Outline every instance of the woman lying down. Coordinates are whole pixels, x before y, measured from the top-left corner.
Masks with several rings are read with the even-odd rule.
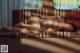
[[[29,18],[29,22],[31,23],[27,24],[23,23],[24,22],[19,23],[14,27],[4,27],[7,29],[11,31],[18,32],[24,34],[29,34],[40,35],[43,31],[42,27],[49,26],[47,25],[57,27],[58,29],[65,28],[66,31],[66,29],[69,30],[73,30],[74,29],[72,25],[68,24],[69,23],[58,22],[50,18],[51,19],[43,19],[45,20],[38,18],[40,17],[34,16],[30,17]],[[55,31],[55,30],[51,28],[50,28],[49,32],[47,31],[48,34],[56,32]],[[56,33],[56,34],[60,35],[57,33]],[[51,33],[50,31],[51,29]]]

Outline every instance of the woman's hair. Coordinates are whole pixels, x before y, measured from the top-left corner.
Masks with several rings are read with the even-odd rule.
[[[73,28],[72,32],[76,32],[78,30],[75,24],[71,23],[71,24],[73,27]]]

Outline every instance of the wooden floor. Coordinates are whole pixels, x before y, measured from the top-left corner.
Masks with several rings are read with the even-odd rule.
[[[14,38],[4,37],[0,37],[0,45],[3,44],[7,44],[9,47],[9,53],[65,53],[63,52],[72,53],[80,53],[80,42],[79,44],[80,40],[80,39],[75,39],[77,38],[73,39],[69,39],[57,38],[49,38],[39,39],[35,38],[37,39],[31,38]]]

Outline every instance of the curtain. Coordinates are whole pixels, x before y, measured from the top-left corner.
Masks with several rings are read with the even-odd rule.
[[[20,8],[23,9],[41,9],[43,6],[43,0],[21,0]]]
[[[2,29],[2,26],[11,26],[12,24],[12,9],[16,9],[19,8],[20,4],[20,1],[22,0],[0,0],[0,29]]]

